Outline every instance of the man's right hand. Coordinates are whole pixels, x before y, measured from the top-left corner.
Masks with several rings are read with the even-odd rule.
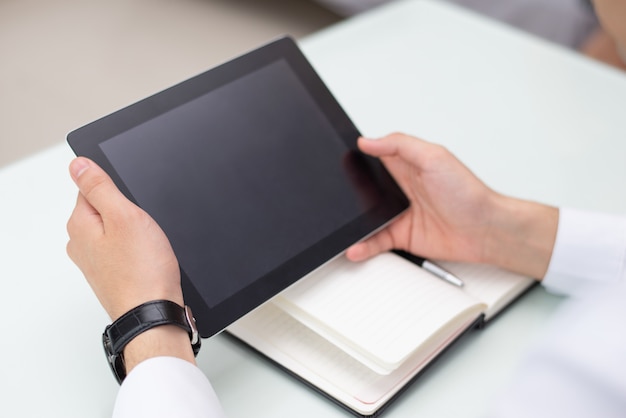
[[[353,261],[364,260],[381,252],[393,249],[400,249],[425,257],[457,261],[480,262],[493,264],[539,278],[543,277],[547,269],[556,234],[558,219],[558,209],[501,195],[489,188],[444,147],[402,134],[393,134],[377,140],[359,138],[358,146],[364,153],[380,158],[410,200],[410,208],[389,226],[368,239],[349,248],[346,256]]]

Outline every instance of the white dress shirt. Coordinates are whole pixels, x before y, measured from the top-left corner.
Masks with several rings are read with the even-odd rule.
[[[572,418],[595,417],[609,418],[626,417],[626,333],[624,323],[626,315],[626,217],[622,217],[561,208],[556,244],[543,285],[549,290],[571,296],[559,309],[544,333],[543,337],[526,356],[512,382],[503,382],[505,386],[495,400],[490,417],[565,417]]]
[[[125,379],[118,394],[113,414],[113,418],[162,418],[200,418],[221,418],[226,416],[209,381],[201,370],[187,361],[172,357],[155,357],[138,364]]]
[[[626,217],[621,217],[561,208],[556,244],[548,271],[543,283],[549,290],[572,296],[556,314],[544,337],[528,355],[513,382],[503,382],[503,391],[494,402],[493,417],[604,417],[626,417],[626,333],[623,323],[626,316]],[[161,417],[225,417],[224,413],[210,383],[200,369],[183,360],[165,357],[145,360],[131,372],[122,385],[116,401],[114,418]]]

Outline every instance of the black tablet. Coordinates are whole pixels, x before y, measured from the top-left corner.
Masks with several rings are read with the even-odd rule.
[[[153,217],[168,236],[180,264],[185,301],[192,307],[202,337],[211,336],[391,220],[408,206],[406,198],[378,160],[363,155],[355,147],[359,132],[322,82],[292,39],[282,38],[93,122],[70,133],[66,139],[76,154],[91,158],[107,171],[124,194]]]

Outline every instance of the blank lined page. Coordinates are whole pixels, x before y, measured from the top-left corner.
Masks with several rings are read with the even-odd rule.
[[[464,282],[464,291],[487,304],[487,309],[485,312],[485,319],[488,319],[507,305],[520,293],[535,283],[534,279],[511,272],[491,265],[437,261],[437,264],[461,278]]]
[[[450,322],[458,322],[458,316],[467,315],[475,319],[485,307],[460,289],[435,277],[426,271],[394,254],[384,253],[362,263],[353,263],[342,257],[334,260],[298,282],[273,299],[274,303],[307,326],[379,373],[388,373],[395,368],[414,351]]]

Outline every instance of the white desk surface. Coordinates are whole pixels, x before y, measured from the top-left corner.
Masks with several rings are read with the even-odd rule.
[[[626,211],[626,195],[622,181],[626,178],[626,76],[559,48],[453,8],[423,0],[400,2],[311,36],[300,45],[365,135],[375,136],[399,129],[446,145],[491,186],[503,192],[554,204],[621,212]],[[118,390],[103,356],[100,334],[108,319],[80,273],[65,255],[65,223],[73,207],[76,191],[66,171],[73,154],[64,143],[0,170],[0,290],[2,371],[0,375],[0,417],[108,417]],[[390,417],[476,417],[486,410],[490,400],[513,375],[516,363],[558,304],[558,299],[537,288],[489,327],[467,338],[407,391],[386,415]],[[221,335],[205,341],[198,363],[210,378],[230,417],[344,417],[348,414]]]

